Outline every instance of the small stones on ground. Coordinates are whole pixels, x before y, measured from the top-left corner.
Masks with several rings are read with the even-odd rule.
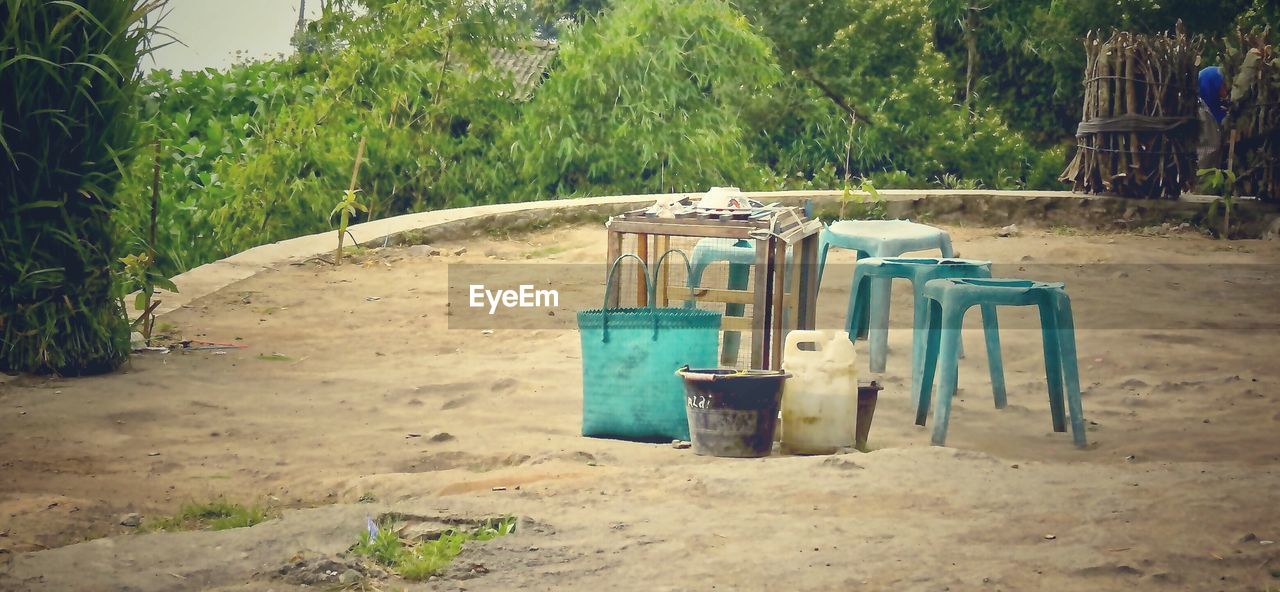
[[[126,527],[137,528],[141,523],[141,515],[138,513],[130,513],[123,515],[120,519],[119,524]]]
[[[457,256],[461,256],[467,253],[467,248],[465,247],[460,247],[454,251],[454,255]]]
[[[687,449],[691,447],[691,443],[686,441],[678,440],[673,440],[671,443],[672,448],[679,449]]]
[[[492,488],[492,491],[506,491],[508,487],[502,486],[497,486]]]
[[[1045,534],[1043,538],[1046,540],[1054,540],[1056,539],[1056,535],[1052,534]]]
[[[440,255],[441,253],[440,249],[424,244],[422,245],[413,245],[408,248],[408,253],[410,256],[421,257],[425,256],[427,257]]]
[[[152,451],[147,454],[147,456],[152,457],[160,456],[161,453],[158,451]]]
[[[341,574],[338,578],[339,584],[350,586],[364,579],[364,575],[352,569],[348,569]]]
[[[1136,455],[1127,455],[1124,460],[1127,462],[1132,462],[1136,461]]]
[[[495,331],[491,329],[481,330],[481,334],[486,336],[493,335]]]
[[[1248,543],[1253,542],[1258,540],[1257,534],[1252,533],[1248,533],[1241,538],[1239,542],[1242,543]]]
[[[366,296],[366,301],[372,302],[381,300],[381,297],[377,296]]]
[[[1015,237],[1020,236],[1021,232],[1016,224],[1010,224],[1010,225],[1003,227],[996,232],[996,237]]]
[[[1261,545],[1270,545],[1274,544],[1274,541],[1268,540],[1260,540],[1259,543]]]
[[[420,433],[411,432],[407,434],[406,433],[405,439],[414,438],[422,437]]]
[[[452,434],[442,431],[436,431],[431,433],[428,437],[429,440],[433,442],[444,442],[452,440],[455,438]]]

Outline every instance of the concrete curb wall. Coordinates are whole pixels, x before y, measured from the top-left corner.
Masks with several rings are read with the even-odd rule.
[[[1128,229],[1167,222],[1202,224],[1212,198],[1189,195],[1180,200],[1142,200],[1046,191],[922,190],[880,190],[888,217],[924,219],[928,221],[1004,225],[1014,222],[1031,226],[1071,226],[1098,229]],[[602,220],[617,213],[651,204],[660,196],[649,194],[499,204],[407,214],[350,226],[349,231],[362,246],[400,245],[469,238],[499,229],[510,231],[530,230],[558,224]],[[181,293],[164,293],[156,314],[162,315],[270,267],[294,259],[331,253],[336,245],[333,230],[255,247],[224,259],[200,266],[173,278]],[[1241,202],[1233,213],[1233,224],[1244,237],[1259,238],[1280,221],[1280,206],[1258,202]],[[831,215],[838,211],[842,191],[809,191],[744,192],[747,196],[767,203],[778,202],[794,206],[812,199],[817,213]]]

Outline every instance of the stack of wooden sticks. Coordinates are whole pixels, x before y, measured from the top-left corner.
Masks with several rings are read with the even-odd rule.
[[[1202,44],[1188,36],[1180,21],[1174,34],[1142,35],[1117,31],[1104,41],[1098,33],[1089,33],[1085,42],[1087,63],[1084,76],[1085,91],[1082,121],[1077,131],[1077,152],[1059,180],[1073,184],[1073,190],[1089,193],[1104,193],[1143,198],[1176,198],[1195,183],[1198,96],[1196,59]]]

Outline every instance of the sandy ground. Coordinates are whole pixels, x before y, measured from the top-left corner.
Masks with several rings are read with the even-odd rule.
[[[566,228],[532,236],[450,243],[443,257],[419,257],[397,248],[370,255],[366,265],[284,264],[215,293],[161,319],[186,338],[246,344],[241,350],[139,355],[119,374],[85,379],[0,378],[0,588],[11,590],[296,589],[274,574],[299,553],[337,553],[352,545],[366,518],[391,509],[431,516],[522,516],[519,533],[467,550],[460,563],[485,566],[423,583],[379,582],[380,589],[875,590],[1280,590],[1280,345],[1277,340],[1280,243],[1039,231],[999,239],[987,228],[949,227],[961,255],[1011,264],[1040,279],[1067,281],[1075,303],[1089,448],[1075,449],[1068,434],[1051,432],[1039,339],[1029,310],[1002,315],[1010,407],[992,408],[980,331],[968,332],[947,448],[930,447],[928,429],[913,426],[907,401],[910,332],[893,330],[886,388],[871,432],[872,453],[745,460],[706,458],[664,445],[581,438],[580,337],[572,330],[449,329],[446,278],[451,264],[601,262],[603,229]],[[171,515],[182,502],[218,497],[282,508],[283,518],[233,531],[138,535],[118,523],[122,514]],[[844,315],[852,257],[835,253],[818,305],[820,325],[837,326]],[[909,326],[910,300],[905,285],[895,287],[893,327]],[[602,290],[598,282],[561,288],[593,302]],[[1175,274],[1161,263],[1188,264]]]

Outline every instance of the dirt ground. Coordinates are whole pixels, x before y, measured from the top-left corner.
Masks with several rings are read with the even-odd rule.
[[[579,436],[582,389],[580,336],[571,329],[450,328],[447,281],[450,266],[465,263],[541,265],[603,261],[604,229],[576,227],[502,240],[478,239],[445,245],[439,257],[388,248],[337,269],[310,262],[285,263],[201,299],[161,319],[167,331],[192,339],[243,344],[243,350],[140,354],[117,375],[77,379],[0,376],[0,590],[304,589],[278,575],[296,557],[345,551],[371,516],[392,510],[429,516],[522,516],[517,534],[468,549],[452,571],[429,582],[378,581],[375,589],[474,590],[734,590],[1280,590],[1280,305],[1280,242],[1217,242],[1191,233],[1155,236],[1039,230],[999,239],[990,228],[948,227],[962,256],[1004,263],[1036,279],[1066,281],[1073,297],[1089,448],[1075,449],[1068,434],[1051,432],[1040,345],[1032,311],[1012,310],[1002,316],[1009,408],[993,409],[980,331],[968,331],[947,447],[929,447],[930,428],[914,427],[909,409],[910,294],[895,285],[889,366],[867,453],[744,460],[701,457],[671,446],[585,438]],[[171,515],[182,502],[219,498],[282,509],[282,517],[251,528],[217,532],[138,534],[119,524],[122,514]],[[845,313],[852,256],[836,251],[819,300],[819,325],[837,327]],[[602,289],[598,283],[561,285],[562,298],[595,301]],[[563,305],[556,316],[572,320],[573,308]]]

